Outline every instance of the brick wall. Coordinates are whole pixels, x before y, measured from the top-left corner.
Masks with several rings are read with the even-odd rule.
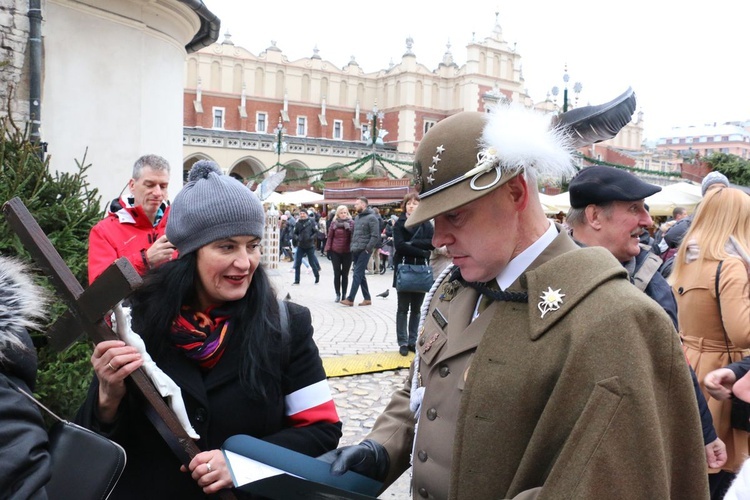
[[[12,87],[13,97],[11,104],[11,115],[18,126],[23,127],[25,122],[28,118],[28,97],[29,93],[28,78],[26,72],[28,56],[26,50],[29,30],[28,7],[28,0],[0,0],[0,116],[8,116],[8,95]]]

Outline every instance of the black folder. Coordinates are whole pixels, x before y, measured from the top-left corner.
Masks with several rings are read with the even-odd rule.
[[[330,464],[312,457],[245,435],[236,435],[227,439],[222,447],[235,487],[241,491],[263,496],[273,500],[295,500],[299,499],[332,500],[339,499],[366,500],[374,498],[382,487],[382,483],[351,471],[339,476],[334,476],[329,473]]]

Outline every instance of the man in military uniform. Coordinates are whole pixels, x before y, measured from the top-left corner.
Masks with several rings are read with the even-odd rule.
[[[630,284],[624,267],[604,248],[578,248],[561,226],[551,223],[543,213],[536,185],[538,179],[571,176],[571,142],[580,127],[582,137],[603,127],[558,116],[551,126],[549,118],[509,107],[490,113],[463,112],[440,121],[423,137],[416,155],[416,179],[421,188],[421,202],[407,223],[412,224],[435,218],[434,246],[446,246],[455,264],[430,295],[409,380],[397,391],[365,440],[358,445],[341,448],[324,455],[335,475],[351,469],[382,480],[387,487],[413,463],[413,497],[441,499],[516,498],[657,498],[704,499],[708,493],[701,429],[691,381],[671,320],[658,305]],[[631,105],[613,134],[629,120],[635,105]],[[576,116],[602,117],[579,107]]]

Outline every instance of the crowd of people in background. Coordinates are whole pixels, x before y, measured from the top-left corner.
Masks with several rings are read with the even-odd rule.
[[[332,462],[332,471],[354,470],[389,484],[409,465],[408,457],[415,452],[413,485],[422,497],[451,498],[459,491],[484,495],[484,488],[536,495],[540,481],[548,492],[585,492],[588,499],[604,496],[610,487],[656,498],[703,498],[707,489],[712,500],[750,498],[750,421],[734,421],[736,400],[750,401],[750,196],[713,171],[702,180],[702,200],[694,210],[676,206],[667,220],[655,222],[645,201],[661,189],[625,171],[605,166],[587,167],[570,180],[570,212],[551,221],[539,202],[534,172],[506,172],[489,185],[462,184],[466,157],[478,158],[476,134],[489,127],[483,114],[462,114],[433,128],[418,152],[425,170],[443,154],[439,186],[424,194],[408,193],[397,207],[374,207],[363,197],[323,214],[315,208],[288,209],[279,219],[279,256],[291,264],[295,285],[300,285],[303,264],[320,284],[322,257],[331,261],[334,301],[345,307],[373,304],[366,275],[392,273],[394,289],[399,266],[430,265],[436,278],[452,261],[456,265],[428,295],[422,335],[418,330],[425,293],[397,290],[395,346],[403,357],[414,351],[413,376],[395,396],[362,443],[337,449],[342,427],[312,335],[312,321],[308,308],[278,300],[259,258],[265,215],[260,199],[211,161],[198,162],[171,207],[168,200],[169,163],[155,154],[137,159],[127,194],[111,202],[106,217],[90,230],[89,279],[93,282],[114,260],[126,256],[145,282],[130,298],[133,328],[144,336],[145,351],[115,340],[98,343],[90,360],[95,375],[75,421],[124,445],[129,465],[112,498],[202,497],[232,487],[232,478],[220,448],[225,437],[241,432]],[[0,256],[0,313],[0,407],[14,410],[3,418],[12,446],[0,450],[16,468],[0,471],[0,486],[26,497],[42,494],[51,471],[42,420],[17,389],[34,390],[37,361],[26,330],[43,318],[44,294],[25,278],[25,266]],[[146,420],[142,402],[124,381],[152,355],[178,381],[202,451],[183,467]],[[489,432],[502,437],[505,448],[521,450],[538,465],[523,469],[484,436]],[[476,422],[459,422],[458,404],[470,384],[469,400]],[[465,475],[452,462],[465,457],[485,473]],[[522,419],[495,419],[500,400]],[[512,304],[537,302],[533,319]],[[543,427],[549,440],[531,440],[531,432]],[[568,481],[563,470],[576,469],[581,484]],[[464,434],[454,454],[452,435],[459,427]],[[415,411],[420,420],[420,438],[416,438]],[[616,328],[615,335],[599,335],[604,328]],[[444,458],[437,469],[427,457]],[[593,463],[610,464],[614,469],[590,467]],[[580,388],[596,387],[590,398]],[[507,344],[520,355],[507,357]],[[18,299],[18,286],[30,293]],[[700,426],[705,459],[700,453]]]
[[[347,262],[351,257],[351,234],[344,239],[340,222],[343,216],[342,208],[346,209],[347,218],[353,222],[358,212],[354,202],[351,206],[341,205],[332,208],[327,212],[322,212],[316,207],[303,207],[285,210],[279,219],[279,256],[284,261],[294,263],[298,245],[294,239],[294,232],[301,215],[314,223],[315,232],[313,239],[317,256],[326,258],[334,263],[334,271],[339,278],[334,278],[335,301],[339,302],[342,296],[346,296],[347,287],[341,287],[341,276],[348,274],[343,268],[351,270],[353,262]],[[375,216],[378,223],[377,237],[374,248],[370,253],[365,269],[365,274],[383,274],[394,269],[394,257],[395,249],[393,235],[393,228],[399,217],[404,211],[401,203],[397,205],[392,204],[382,208],[367,205]],[[309,253],[304,252],[300,263],[309,269],[308,274],[313,273]],[[335,244],[332,240],[333,232],[339,235]],[[446,257],[440,260],[450,262]],[[344,251],[344,244],[349,250]],[[297,265],[293,263],[292,270]],[[319,263],[316,268],[320,270]]]

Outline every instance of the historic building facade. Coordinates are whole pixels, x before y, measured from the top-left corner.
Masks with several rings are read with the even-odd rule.
[[[182,94],[186,53],[213,43],[218,37],[219,21],[200,0],[0,0],[0,117],[7,114],[5,103],[10,84],[14,89],[10,112],[21,130],[29,122],[32,136],[45,144],[53,171],[77,171],[77,161],[92,165],[87,172],[88,182],[101,193],[103,207],[120,194],[132,174],[133,163],[141,154],[154,153],[164,156],[173,167],[171,196],[181,189],[182,140]]]
[[[466,45],[466,64],[459,66],[455,63],[449,45],[438,68],[432,70],[418,62],[409,38],[399,63],[373,73],[365,73],[353,58],[342,68],[322,58],[316,51],[311,57],[290,62],[274,43],[257,56],[233,43],[230,36],[187,57],[184,99],[184,168],[188,169],[198,158],[213,159],[229,171],[248,179],[273,171],[277,161],[285,165],[290,178],[311,181],[337,178],[343,174],[355,175],[369,172],[399,178],[409,174],[415,149],[426,131],[444,117],[463,110],[483,111],[501,99],[530,104],[521,69],[521,56],[503,39],[501,27],[497,24],[489,37]],[[359,161],[374,151],[384,160],[375,164]],[[287,148],[279,153],[279,126],[285,129],[280,140]]]
[[[744,122],[730,122],[722,124],[712,124],[700,126],[682,127],[674,127],[670,136],[658,139],[657,148],[663,151],[675,152],[682,158],[706,157],[714,153],[722,153],[735,155],[745,159],[750,159],[750,121]]]

